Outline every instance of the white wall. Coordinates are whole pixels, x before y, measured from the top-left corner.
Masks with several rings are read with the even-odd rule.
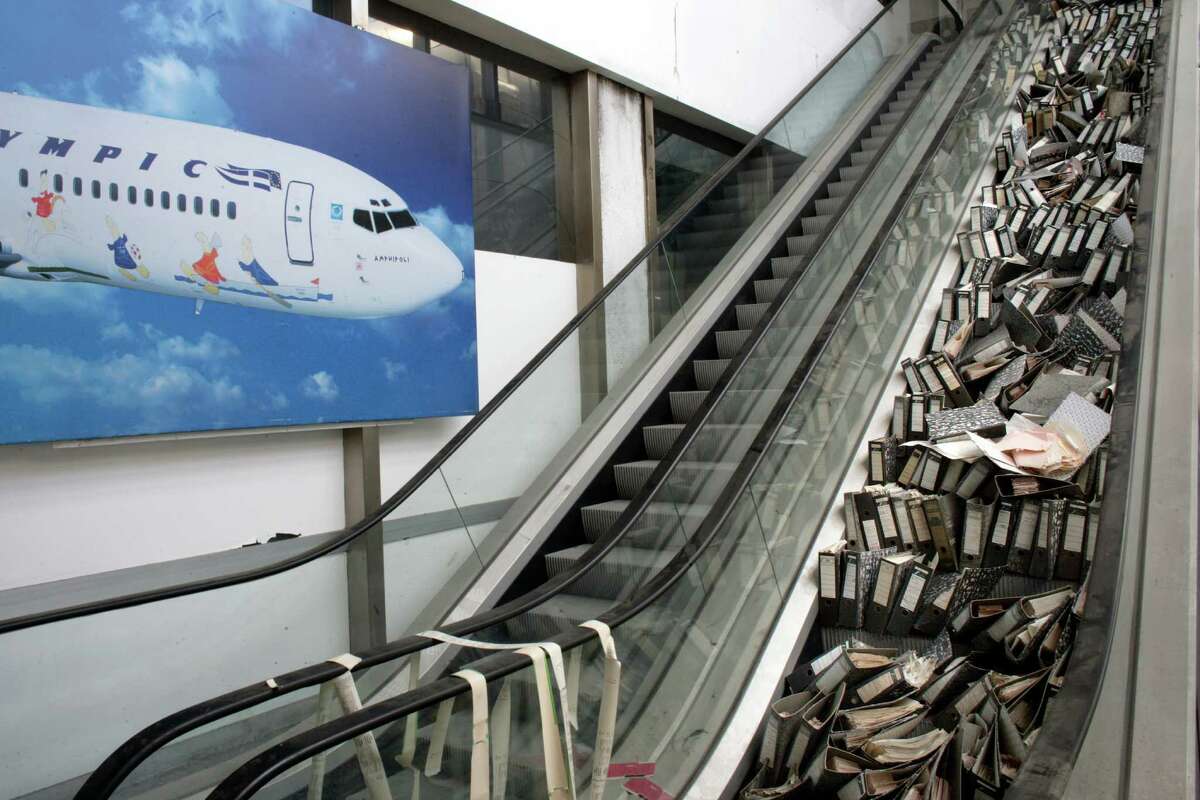
[[[569,72],[589,67],[654,96],[660,107],[672,100],[745,131],[756,132],[792,97],[881,9],[878,0],[744,0],[736,5],[712,0],[610,0],[604,3],[579,0],[404,0],[404,5]]]
[[[276,532],[314,533],[340,528],[344,523],[341,440],[339,431],[307,431],[58,449],[45,445],[0,448],[0,590],[221,550],[267,539]],[[476,253],[478,337],[481,402],[486,402],[575,312],[575,268],[573,264],[480,252]],[[423,465],[467,419],[424,419],[382,431],[382,490],[389,495]],[[561,406],[577,412],[579,402],[563,396]]]

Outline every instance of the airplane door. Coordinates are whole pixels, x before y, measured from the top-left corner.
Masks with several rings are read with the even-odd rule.
[[[312,264],[314,259],[311,226],[311,210],[314,188],[312,184],[296,181],[290,181],[286,188],[285,223],[285,235],[289,259],[295,263]]]

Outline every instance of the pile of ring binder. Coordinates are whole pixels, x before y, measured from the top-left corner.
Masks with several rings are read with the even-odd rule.
[[[994,151],[995,177],[982,190],[957,241],[961,264],[954,283],[946,288],[923,354],[901,361],[906,391],[894,398],[890,429],[868,443],[866,486],[843,497],[846,538],[818,553],[818,622],[802,662],[768,716],[759,768],[741,797],[961,798],[980,793],[998,798],[1016,777],[1069,670],[1072,640],[1086,601],[1108,454],[1106,442],[1117,371],[1144,142],[1144,125],[1160,9],[1155,1],[1045,0],[1043,18],[1050,20],[1050,46],[1034,59],[1032,84],[1018,91],[1014,122]]]

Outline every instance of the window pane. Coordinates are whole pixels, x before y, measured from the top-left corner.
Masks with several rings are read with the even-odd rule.
[[[109,183],[109,195],[110,201],[116,202],[119,197],[119,189],[116,183]]]
[[[154,190],[148,188],[144,190],[144,202],[147,207],[153,207],[155,202],[154,195]]]
[[[414,226],[417,224],[415,220],[412,216],[409,211],[405,210],[387,212],[393,228],[399,229]]]
[[[136,187],[130,186],[127,189],[127,199],[130,204],[137,204],[137,191]]]
[[[370,214],[369,212],[363,209],[356,209],[353,213],[353,220],[356,225],[369,231],[373,231]]]
[[[236,219],[237,213],[237,208],[235,202],[229,201],[226,205],[226,214],[229,219]]]
[[[187,196],[181,193],[177,195],[177,210],[180,212],[186,212],[187,208]]]
[[[376,233],[381,233],[392,230],[392,226],[389,221],[385,213],[376,211],[373,215]]]
[[[72,180],[73,186],[73,193],[77,196],[82,196],[83,192],[83,182],[81,178],[77,177]]]
[[[102,190],[101,183],[97,180],[93,180],[91,184],[91,189],[93,198],[97,199],[101,199]]]
[[[194,213],[198,215],[202,215],[204,205],[203,200],[200,196],[195,196],[193,202],[193,207]]]
[[[169,210],[171,207],[171,197],[169,192],[165,191],[160,191],[160,205],[163,210]]]
[[[27,169],[20,169],[18,175],[19,181],[19,185],[24,188],[24,187],[28,187],[29,181],[29,175]]]
[[[212,199],[210,202],[210,212],[211,216],[215,217],[219,217],[220,213],[220,201],[216,199]]]
[[[64,185],[64,180],[62,174],[55,174],[53,181],[54,187],[54,191],[57,193],[62,193]]]

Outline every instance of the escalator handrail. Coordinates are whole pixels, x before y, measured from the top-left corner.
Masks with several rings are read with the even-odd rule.
[[[746,453],[694,535],[664,567],[648,579],[637,595],[621,602],[597,618],[614,630],[646,609],[684,576],[718,535],[735,507],[735,501],[748,487],[752,479],[829,342],[838,322],[844,318],[886,235],[882,232],[858,265],[793,374]],[[445,678],[367,707],[358,712],[308,730],[253,757],[226,778],[209,796],[209,800],[250,800],[256,792],[286,770],[323,751],[358,736],[469,691],[460,681]],[[491,684],[529,665],[526,658],[502,651],[476,660],[471,666]],[[775,317],[789,293],[785,287],[737,354],[744,364],[755,345],[765,337],[767,316]],[[549,638],[565,651],[584,645],[596,635],[591,628],[574,628]],[[719,386],[714,388],[694,416],[711,415]],[[926,161],[956,115],[951,112],[927,149]],[[679,460],[687,446],[677,441],[663,461]],[[896,129],[900,130],[914,109],[910,108]],[[883,152],[870,162],[873,170]],[[722,381],[734,372],[732,363]],[[895,217],[902,202],[889,212]]]
[[[51,623],[231,586],[271,576],[302,566],[339,549],[383,522],[385,518],[440,469],[442,465],[525,381],[570,336],[603,305],[604,301],[644,262],[708,195],[765,141],[767,135],[788,113],[891,9],[897,0],[890,1],[789,101],[739,153],[724,164],[692,193],[691,197],[666,220],[655,237],[635,255],[621,271],[599,291],[587,305],[561,330],[411,478],[379,507],[357,523],[319,536],[320,542],[307,550],[271,563],[167,586],[0,619],[0,634]]]
[[[807,265],[789,276],[716,383],[677,436],[671,448],[619,516],[569,569],[548,579],[538,587],[503,604],[440,628],[445,633],[460,637],[474,634],[531,610],[567,589],[597,564],[630,533],[707,422],[728,388],[732,385],[806,273]],[[156,750],[183,735],[223,717],[290,692],[324,683],[347,670],[344,666],[328,661],[298,669],[272,679],[273,687],[261,681],[182,710],[148,726],[112,753],[89,777],[84,786],[88,798],[108,798],[124,779]],[[354,655],[361,660],[350,670],[355,672],[410,656],[439,643],[418,635],[410,635]],[[833,216],[822,232],[807,263],[814,261],[850,204],[846,203]],[[873,172],[888,148],[882,148],[865,166],[863,181]],[[895,129],[899,133],[917,108],[915,103],[898,119]],[[831,331],[828,323],[821,330],[814,344]],[[837,305],[829,314],[839,313]]]

